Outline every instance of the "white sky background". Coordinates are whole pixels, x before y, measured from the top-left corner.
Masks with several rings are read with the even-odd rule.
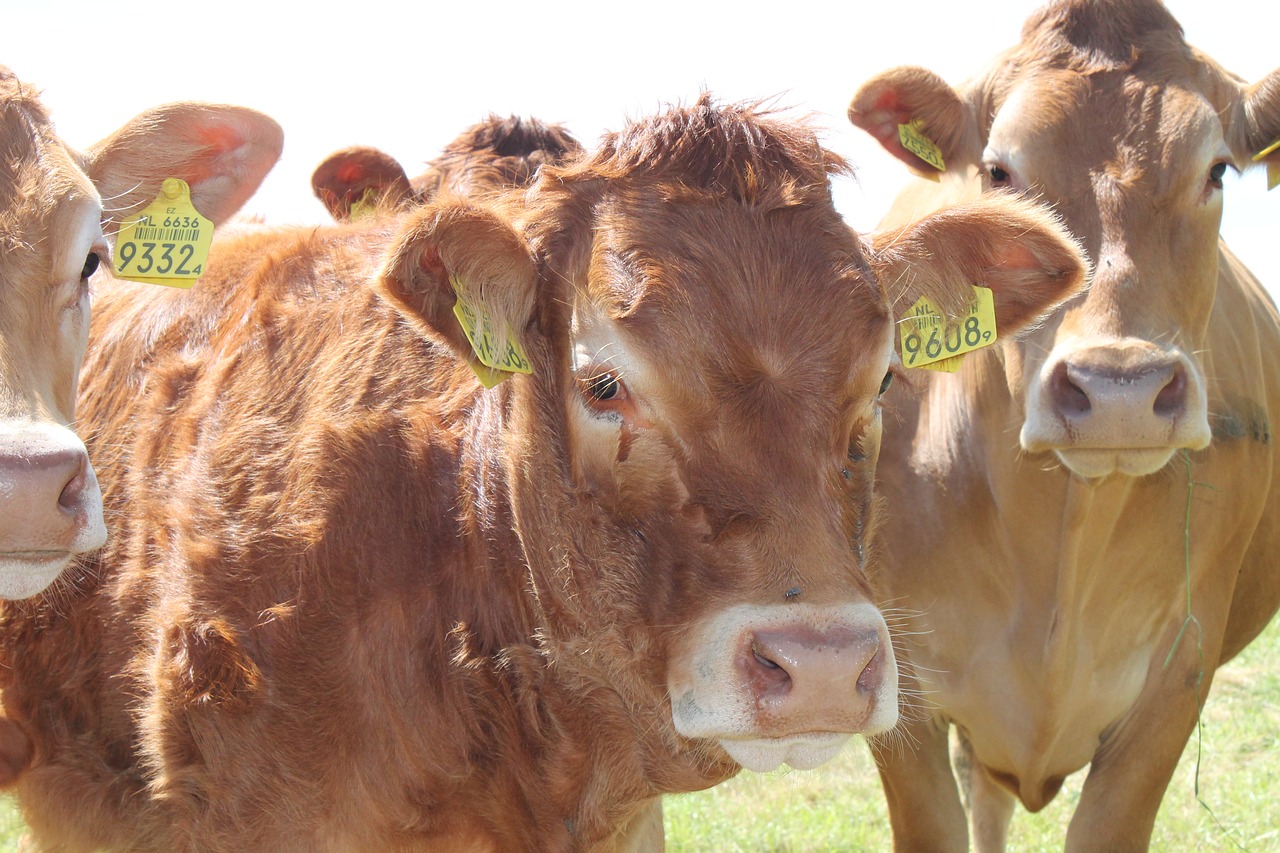
[[[202,100],[251,106],[270,115],[285,127],[285,155],[244,210],[274,223],[327,221],[327,213],[310,192],[310,172],[328,153],[351,144],[373,145],[397,157],[412,176],[463,128],[492,112],[562,122],[588,147],[602,132],[671,103],[692,101],[704,87],[725,101],[776,96],[796,113],[816,114],[826,145],[856,165],[859,178],[837,183],[837,204],[850,223],[863,232],[872,228],[908,175],[905,169],[846,121],[845,110],[857,85],[881,70],[900,64],[924,64],[955,85],[978,71],[996,53],[1013,44],[1035,2],[892,2],[780,0],[764,3],[632,2],[396,2],[277,4],[269,0],[158,4],[40,0],[0,0],[0,61],[39,89],[63,139],[85,148],[146,108],[174,100]],[[1270,0],[1165,0],[1194,44],[1252,83],[1280,64],[1279,12]],[[1267,195],[1261,167],[1227,183],[1223,235],[1263,282],[1280,293],[1280,188]]]

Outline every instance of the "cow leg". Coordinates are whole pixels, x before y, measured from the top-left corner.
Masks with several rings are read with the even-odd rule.
[[[1105,734],[1103,743],[1092,760],[1079,803],[1069,825],[1065,850],[1069,853],[1088,850],[1147,851],[1162,798],[1197,722],[1199,702],[1207,699],[1220,647],[1220,625],[1204,624],[1203,665],[1193,626],[1183,638],[1176,657],[1166,669],[1161,658],[1153,663],[1146,688],[1128,715],[1113,731]]]
[[[877,764],[886,796],[896,851],[918,851],[967,853],[968,837],[964,810],[948,756],[948,725],[944,720],[931,718],[921,722],[909,723],[904,721],[890,736],[871,739],[872,754]]]
[[[1002,853],[1006,848],[1007,832],[1015,804],[1015,798],[993,779],[986,769],[974,756],[968,739],[961,732],[958,737],[953,756],[956,771],[966,796],[969,809],[970,831],[976,853]]]

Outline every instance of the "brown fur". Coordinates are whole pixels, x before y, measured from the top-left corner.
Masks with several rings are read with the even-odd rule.
[[[4,706],[35,748],[17,796],[38,843],[65,850],[586,850],[654,843],[656,796],[713,785],[739,769],[714,740],[684,738],[674,730],[666,673],[697,619],[731,605],[782,606],[797,585],[808,604],[866,602],[863,565],[879,436],[877,393],[888,364],[890,313],[868,256],[831,207],[826,177],[834,161],[807,132],[749,108],[716,107],[707,98],[610,136],[603,154],[543,174],[527,204],[441,199],[409,213],[321,229],[256,230],[218,244],[216,271],[183,295],[116,283],[102,291],[80,403],[103,469],[112,543],[67,597],[7,608],[0,626]],[[474,381],[452,311],[451,276],[478,290],[498,321],[521,340],[535,371],[484,392]],[[590,366],[572,364],[572,322],[617,314],[617,342],[637,358],[625,398],[608,411],[585,391]],[[1020,228],[1071,253],[1061,234],[1025,216]],[[680,153],[653,169],[634,154],[658,147]],[[885,277],[933,259],[908,257],[876,267]],[[1025,206],[1010,201],[985,212],[1016,218]],[[608,436],[620,421],[628,435],[626,452]],[[1046,285],[1046,304],[1066,294],[1057,280]],[[616,254],[626,266],[592,262]]]

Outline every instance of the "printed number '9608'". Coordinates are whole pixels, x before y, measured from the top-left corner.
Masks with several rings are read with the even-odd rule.
[[[963,349],[970,350],[992,341],[992,332],[981,328],[978,318],[970,315],[962,325],[954,325],[942,330],[936,325],[929,330],[927,338],[917,330],[911,332],[903,339],[903,349],[907,356],[907,366],[912,366],[923,356],[930,361],[938,359],[944,352],[948,355],[955,355]]]

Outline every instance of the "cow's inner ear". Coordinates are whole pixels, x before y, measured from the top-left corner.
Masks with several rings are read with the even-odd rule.
[[[428,205],[407,218],[387,254],[378,285],[381,293],[408,319],[431,336],[443,339],[460,357],[473,363],[485,361],[485,354],[492,351],[497,359],[508,358],[512,342],[523,355],[522,337],[529,334],[537,289],[537,267],[526,242],[497,209],[468,202],[448,201]],[[463,329],[465,323],[480,339],[474,344]]]
[[[935,175],[943,171],[951,172],[979,164],[982,149],[973,112],[956,91],[939,76],[924,68],[904,66],[883,72],[862,85],[855,94],[848,109],[849,120],[877,140],[885,150],[919,174]],[[935,146],[943,164],[939,169],[925,149],[929,146],[918,143],[921,138]],[[899,125],[911,125],[915,129],[906,133],[906,144]]]
[[[903,229],[879,232],[871,237],[874,249],[872,263],[878,278],[891,286],[889,296],[900,314],[924,295],[953,317],[965,311],[973,299],[971,285],[981,285],[992,289],[999,335],[1014,334],[1081,290],[1087,279],[1089,267],[1079,246],[1051,211],[1041,205],[1005,194],[993,194],[982,199],[932,214]]]

